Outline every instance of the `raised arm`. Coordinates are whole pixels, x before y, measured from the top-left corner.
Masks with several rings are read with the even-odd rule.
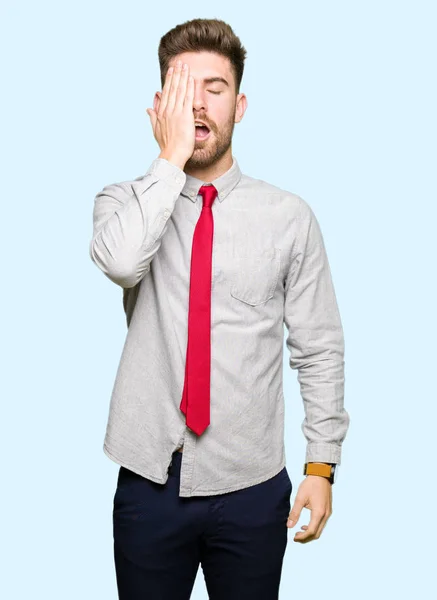
[[[195,126],[193,112],[194,80],[189,74],[189,67],[183,68],[179,60],[175,69],[169,67],[160,100],[155,96],[155,109],[147,109],[156,140],[161,150],[159,157],[154,161],[145,176],[130,182],[117,183],[106,186],[95,196],[93,219],[93,234],[89,249],[90,256],[97,266],[115,283],[124,288],[134,287],[145,275],[168,227],[168,221],[186,181],[184,166],[193,152],[195,144]]]

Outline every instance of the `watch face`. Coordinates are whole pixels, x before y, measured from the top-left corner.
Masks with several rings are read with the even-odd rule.
[[[337,479],[338,473],[338,466],[340,465],[336,464],[332,467],[334,468],[333,481],[335,483]]]

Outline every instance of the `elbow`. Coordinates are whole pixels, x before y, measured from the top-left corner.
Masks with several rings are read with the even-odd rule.
[[[140,278],[136,270],[133,266],[131,257],[121,257],[112,255],[107,249],[103,251],[96,239],[93,239],[89,246],[89,254],[91,259],[102,272],[113,282],[123,288],[133,288],[138,283]]]
[[[110,280],[124,289],[132,288],[136,286],[139,280],[136,274],[122,268],[116,268],[112,267],[111,269],[107,269],[104,273]]]

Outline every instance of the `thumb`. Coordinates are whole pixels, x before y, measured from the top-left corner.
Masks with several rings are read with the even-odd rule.
[[[294,527],[294,526],[297,522],[300,516],[303,506],[303,504],[299,504],[296,500],[291,511],[289,515],[287,525],[291,526],[289,527]]]

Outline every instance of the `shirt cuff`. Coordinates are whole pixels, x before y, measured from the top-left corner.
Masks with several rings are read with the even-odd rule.
[[[332,463],[341,464],[341,446],[337,444],[323,443],[307,443],[305,462],[317,462]]]
[[[185,184],[186,178],[185,172],[179,167],[170,162],[166,159],[162,158],[156,158],[152,163],[146,174],[146,175],[150,173],[154,175],[159,179],[162,180],[171,185],[180,186]]]

